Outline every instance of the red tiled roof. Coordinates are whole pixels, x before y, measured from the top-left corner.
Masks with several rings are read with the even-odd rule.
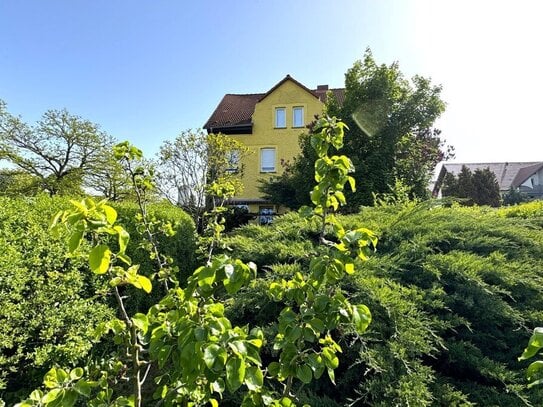
[[[343,103],[345,99],[345,89],[343,88],[335,88],[331,89],[325,89],[323,90],[319,89],[311,91],[324,103],[326,101],[326,97],[329,91],[331,92],[336,99],[340,106],[344,104]]]
[[[203,127],[208,130],[219,127],[232,126],[247,124],[251,124],[252,113],[254,113],[255,105],[264,94],[226,94],[221,101],[211,116]]]
[[[252,117],[256,104],[272,92],[283,83],[287,80],[291,80],[298,85],[312,94],[324,103],[328,90],[321,87],[315,90],[310,90],[300,83],[288,75],[266,93],[250,94],[226,94],[203,127],[209,131],[216,128],[243,126],[251,125],[252,121]],[[344,102],[345,89],[338,88],[330,90],[340,104]]]

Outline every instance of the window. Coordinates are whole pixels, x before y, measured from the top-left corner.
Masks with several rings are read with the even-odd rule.
[[[240,154],[239,150],[232,150],[228,152],[226,156],[228,165],[226,171],[232,173],[238,172],[239,168]]]
[[[260,225],[264,225],[271,224],[273,221],[274,212],[274,208],[271,206],[259,206],[259,223]]]
[[[293,110],[293,127],[303,127],[304,125],[304,112],[303,107],[294,107]]]
[[[275,128],[286,128],[286,109],[283,107],[279,108],[275,108]]]
[[[261,172],[275,172],[275,157],[276,153],[275,148],[264,148],[262,149],[261,150]]]

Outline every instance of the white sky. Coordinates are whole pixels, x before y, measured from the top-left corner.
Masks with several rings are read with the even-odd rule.
[[[413,3],[414,41],[418,49],[422,71],[431,76],[434,81],[444,85],[443,97],[448,103],[447,110],[438,124],[457,152],[455,161],[462,162],[521,161],[543,161],[543,131],[541,126],[543,86],[543,1],[473,1],[418,1]]]

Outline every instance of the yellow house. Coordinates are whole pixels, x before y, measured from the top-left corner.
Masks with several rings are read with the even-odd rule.
[[[258,188],[261,180],[280,175],[284,169],[284,163],[291,161],[300,151],[298,139],[315,115],[321,114],[329,90],[341,104],[344,97],[344,89],[328,89],[328,85],[320,85],[314,91],[308,88],[288,75],[264,94],[226,94],[204,126],[208,133],[221,133],[226,134],[242,142],[251,150],[242,164],[244,169],[242,181],[244,185],[243,193],[231,200],[230,204],[247,206],[250,213],[258,213],[260,222],[267,223],[273,214],[284,212],[284,208],[263,199]]]

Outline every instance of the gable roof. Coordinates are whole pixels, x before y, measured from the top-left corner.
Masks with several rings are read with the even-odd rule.
[[[450,173],[455,176],[459,174],[464,165],[473,172],[478,169],[483,170],[487,168],[494,173],[498,182],[500,191],[506,191],[511,188],[517,188],[531,176],[543,167],[543,162],[500,162],[496,163],[444,163],[441,169],[433,190],[435,196],[438,193],[446,173]]]
[[[269,95],[286,81],[290,80],[324,103],[327,97],[327,92],[331,91],[340,105],[343,104],[345,97],[345,89],[342,88],[330,89],[326,86],[319,86],[318,89],[312,90],[308,88],[288,75],[266,93],[246,94],[226,94],[208,120],[204,125],[203,128],[209,131],[216,129],[242,127],[246,127],[252,125],[252,116],[255,109],[255,105]]]
[[[514,188],[517,188],[522,184],[529,178],[543,168],[543,162],[540,162],[533,165],[521,168],[513,181],[511,186]]]
[[[294,83],[313,96],[317,98],[319,98],[313,92],[304,85],[299,82],[293,78],[288,74],[283,79],[274,86],[260,98],[258,102],[262,101],[264,99],[271,94],[278,88],[287,81],[290,81]]]

